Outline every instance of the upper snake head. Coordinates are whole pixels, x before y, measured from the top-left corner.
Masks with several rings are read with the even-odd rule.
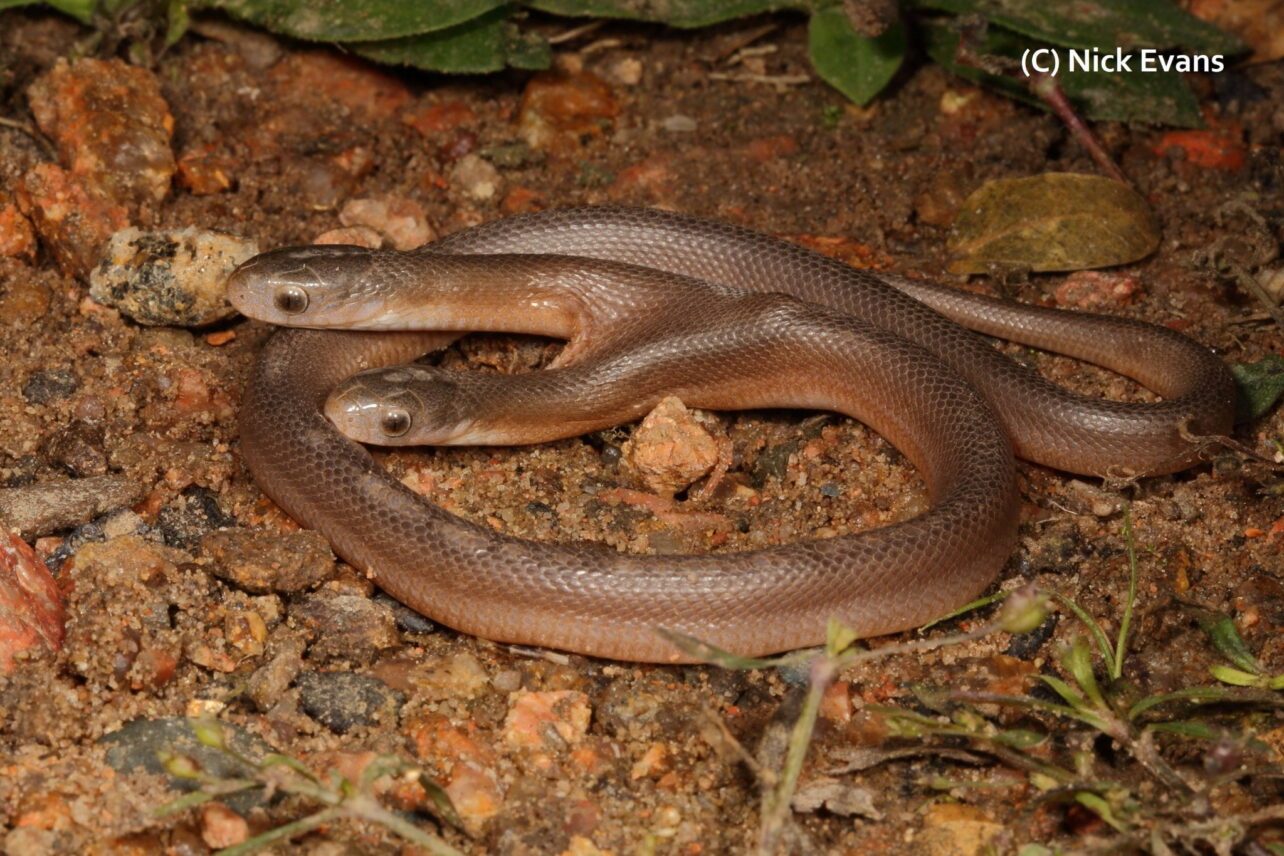
[[[371,293],[381,286],[382,280],[375,268],[376,256],[370,249],[344,245],[326,245],[282,248],[257,255],[237,267],[226,282],[226,297],[245,316],[285,326],[319,327],[356,326],[372,329],[381,327],[382,301],[371,299]]]

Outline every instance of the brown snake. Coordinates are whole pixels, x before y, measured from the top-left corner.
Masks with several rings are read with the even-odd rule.
[[[339,554],[400,600],[450,627],[499,641],[535,644],[618,659],[665,662],[684,658],[653,629],[666,626],[742,654],[760,654],[820,643],[832,616],[867,636],[920,625],[976,595],[992,580],[1014,545],[1018,499],[1011,451],[1048,465],[1083,473],[1175,471],[1198,459],[1191,437],[1229,432],[1234,388],[1228,370],[1207,349],[1171,330],[1136,321],[1025,306],[953,291],[944,286],[863,272],[793,244],[724,223],[647,209],[580,208],[513,217],[459,232],[408,254],[338,246],[271,251],[241,265],[228,282],[229,299],[248,316],[295,326],[366,325],[376,332],[282,329],[267,343],[241,409],[241,453],[262,489],[302,524],[321,530]],[[803,407],[839,410],[871,425],[907,455],[923,475],[933,507],[914,519],[866,532],[737,554],[665,557],[618,554],[591,544],[553,545],[513,538],[458,519],[414,494],[382,470],[362,447],[340,435],[320,412],[330,390],[357,371],[402,363],[471,330],[530,332],[569,339],[554,368],[517,377],[450,375],[445,412],[457,414],[443,438],[460,442],[518,442],[570,435],[636,417],[668,393],[707,409]],[[1146,406],[1082,398],[1049,383],[938,312],[981,331],[1088,360],[1132,377],[1167,399]],[[543,428],[523,440],[520,424],[537,417],[545,393],[559,401]],[[412,322],[451,333],[383,332]]]

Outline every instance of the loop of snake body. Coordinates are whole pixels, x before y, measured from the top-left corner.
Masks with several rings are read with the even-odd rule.
[[[1176,471],[1198,460],[1194,437],[1230,431],[1234,391],[1228,370],[1207,349],[1171,330],[1135,321],[1026,306],[960,293],[939,285],[860,271],[799,246],[725,223],[648,209],[578,208],[518,216],[468,229],[406,254],[349,247],[308,247],[271,251],[244,263],[228,281],[228,298],[249,317],[299,327],[361,327],[365,330],[284,329],[265,346],[242,403],[241,454],[263,490],[298,521],[325,534],[337,553],[406,604],[455,629],[499,641],[539,645],[616,659],[673,663],[687,659],[654,628],[674,629],[740,654],[757,655],[821,643],[831,617],[867,637],[915,627],[974,597],[992,581],[1014,545],[1018,502],[1012,454],[1080,473]],[[837,410],[866,422],[905,453],[924,477],[932,507],[919,517],[873,531],[749,552],[711,556],[633,556],[586,544],[556,545],[517,539],[462,521],[414,494],[382,470],[362,447],[340,434],[320,412],[333,388],[357,372],[404,362],[472,330],[528,332],[569,340],[552,369],[516,377],[484,379],[463,372],[451,379],[436,437],[449,442],[528,442],[579,433],[640,416],[666,394],[709,409],[801,407]],[[980,331],[1088,360],[1132,377],[1166,398],[1158,404],[1128,404],[1077,397],[1010,360],[945,315]]]

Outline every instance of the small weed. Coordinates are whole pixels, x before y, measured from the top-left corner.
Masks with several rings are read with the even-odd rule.
[[[324,781],[294,757],[271,753],[258,762],[243,756],[228,744],[221,724],[211,718],[191,719],[192,727],[199,742],[226,755],[245,768],[247,774],[241,778],[222,778],[206,774],[193,759],[184,755],[161,752],[161,761],[171,776],[200,782],[200,789],[163,805],[154,814],[160,818],[245,790],[260,789],[269,795],[281,793],[307,798],[325,807],[307,816],[276,827],[234,846],[217,851],[218,856],[244,856],[270,844],[282,841],[340,819],[364,820],[381,825],[402,838],[436,856],[463,856],[460,852],[381,805],[375,794],[375,783],[385,777],[401,777],[409,781],[417,781],[424,788],[439,814],[450,822],[457,823],[453,808],[444,792],[418,769],[394,756],[378,756],[366,765],[356,782],[334,773]]]
[[[1049,674],[1037,676],[1052,697],[916,688],[917,701],[936,715],[883,706],[865,708],[883,715],[894,737],[930,744],[965,745],[1021,772],[1039,794],[1026,812],[1050,803],[1075,804],[1097,816],[1112,835],[1098,844],[1101,852],[1202,853],[1230,854],[1250,842],[1254,853],[1280,852],[1253,839],[1263,826],[1284,822],[1284,805],[1236,815],[1217,815],[1213,790],[1251,775],[1284,777],[1279,765],[1253,765],[1252,757],[1268,749],[1249,732],[1237,733],[1212,719],[1230,710],[1248,714],[1284,708],[1284,675],[1267,675],[1226,616],[1208,614],[1199,622],[1215,647],[1233,666],[1212,666],[1211,673],[1223,685],[1191,687],[1168,693],[1146,695],[1124,680],[1137,590],[1137,559],[1129,510],[1125,506],[1123,528],[1129,564],[1128,592],[1117,634],[1112,640],[1097,620],[1071,598],[1050,596],[1078,619],[1086,630],[1060,651],[1057,659],[1065,677]],[[973,602],[954,615],[1007,598],[998,620],[976,631],[866,651],[852,648],[856,637],[838,623],[831,626],[826,647],[767,660],[740,658],[691,639],[668,635],[688,653],[726,668],[775,668],[808,664],[808,693],[791,733],[787,754],[779,772],[751,763],[764,788],[757,852],[776,853],[789,820],[789,809],[811,739],[824,691],[845,668],[861,661],[964,643],[998,631],[1028,632],[1043,620],[1047,598],[1027,588]],[[1093,746],[1102,735],[1161,787],[1137,788],[1118,763],[1102,765]],[[1165,753],[1174,739],[1207,741],[1202,771],[1174,767]],[[1026,711],[1022,727],[1004,725],[979,707]],[[1019,852],[1032,854],[1057,852],[1029,843]],[[954,783],[936,781],[934,787],[953,789]]]
[[[861,662],[884,658],[893,654],[917,653],[976,640],[998,630],[1022,632],[1038,625],[1044,616],[1044,597],[1024,589],[1018,597],[1009,598],[998,620],[975,631],[928,640],[919,640],[869,651],[853,647],[858,637],[840,622],[830,622],[825,648],[793,652],[776,658],[762,659],[740,657],[688,636],[667,631],[661,633],[686,653],[711,664],[734,669],[780,668],[807,665],[809,669],[808,690],[799,715],[791,731],[785,759],[780,771],[769,770],[757,765],[746,752],[744,758],[756,772],[763,787],[762,805],[757,852],[763,854],[775,853],[787,826],[790,808],[798,783],[825,691],[843,670]]]

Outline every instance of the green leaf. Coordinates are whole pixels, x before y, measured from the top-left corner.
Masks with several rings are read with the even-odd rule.
[[[157,757],[168,775],[172,777],[197,781],[201,780],[206,777],[203,770],[192,757],[181,753],[176,753],[161,749],[156,751]]]
[[[981,597],[967,603],[918,628],[920,632],[925,631],[935,626],[972,611],[997,602],[1001,602],[1007,599],[1011,592],[1005,591],[1000,591],[993,594]]]
[[[1232,365],[1231,370],[1238,385],[1237,406],[1237,421],[1243,422],[1259,418],[1270,410],[1284,392],[1284,357],[1272,354],[1256,362]]]
[[[1056,77],[1068,98],[1088,119],[1114,121],[1139,121],[1181,127],[1202,128],[1203,122],[1198,101],[1183,77],[1176,72],[1120,73],[1078,71]],[[1014,99],[1045,109],[1047,105],[1030,91],[1024,81],[1005,76],[992,75],[978,68],[956,64],[955,56],[959,35],[943,23],[926,21],[920,29],[925,48],[931,58],[953,73],[965,79],[991,87]],[[991,27],[978,50],[984,54],[1007,58],[1017,63],[1025,50],[1051,46],[1046,42],[1035,41],[999,27]]]
[[[1222,665],[1213,665],[1209,669],[1211,675],[1221,682],[1235,686],[1260,686],[1264,684],[1263,678],[1258,674]]]
[[[813,13],[809,23],[809,42],[812,65],[821,77],[855,103],[864,105],[874,98],[894,76],[904,57],[906,42],[904,30],[898,23],[876,38],[866,38],[855,31],[841,6],[832,6]]]
[[[1171,701],[1214,702],[1232,702],[1242,698],[1234,692],[1225,688],[1211,687],[1193,687],[1175,691],[1171,693],[1149,696],[1140,700],[1128,710],[1127,718],[1132,721],[1141,714],[1148,710]]]
[[[223,724],[210,716],[189,717],[188,721],[197,740],[204,746],[225,751],[227,750],[227,737]]]
[[[94,14],[98,6],[98,0],[50,0],[49,5],[56,9],[77,19],[84,23],[91,23]]]
[[[657,22],[680,28],[702,27],[736,18],[784,9],[807,10],[812,5],[808,0],[526,0],[523,5],[548,13],[571,17],[617,18]]]
[[[1099,652],[1103,657],[1109,670],[1113,673],[1116,669],[1113,649],[1106,635],[1094,617],[1075,601],[1067,596],[1054,592],[1053,596],[1061,603],[1073,612],[1079,620],[1091,634]]]
[[[463,829],[464,825],[448,794],[440,784],[421,772],[417,780],[423,788],[432,806],[434,815],[457,829]]]
[[[1075,711],[1087,709],[1087,701],[1066,683],[1059,678],[1049,675],[1039,675],[1038,677],[1050,687]]]
[[[506,18],[508,9],[498,8],[447,29],[402,38],[350,43],[348,47],[362,56],[382,63],[406,65],[426,70],[453,73],[480,73],[497,71],[509,66],[524,68],[546,68],[551,60],[547,43],[538,35],[521,36]]]
[[[1209,638],[1218,652],[1240,669],[1246,672],[1261,673],[1261,665],[1238,632],[1233,620],[1229,616],[1219,613],[1202,613],[1199,619],[1200,626]]]
[[[1177,4],[1152,0],[1080,0],[1074,3],[1048,3],[1041,0],[912,0],[915,6],[963,14],[980,13],[993,23],[1030,37],[1069,47],[1109,49],[1117,45],[1127,51],[1138,48],[1184,48],[1188,51],[1230,54],[1242,51],[1246,48],[1239,39],[1192,15]]]
[[[167,802],[153,810],[153,818],[163,818],[193,807],[199,806],[218,798],[218,794],[210,793],[203,791],[195,791]]]
[[[1075,793],[1075,800],[1079,803],[1095,813],[1103,821],[1119,832],[1125,832],[1128,828],[1116,818],[1110,805],[1107,801],[1097,794],[1085,791]]]
[[[321,782],[309,769],[305,764],[291,756],[279,753],[270,753],[263,758],[259,765],[262,770],[278,766],[283,766],[293,771],[297,774],[310,781],[316,783]]]
[[[1087,641],[1081,636],[1077,636],[1069,647],[1064,650],[1061,663],[1071,674],[1080,688],[1097,709],[1105,709],[1107,705],[1100,691],[1092,665],[1091,652]]]
[[[400,38],[448,29],[506,5],[505,0],[416,0],[410,3],[399,0],[201,0],[203,2],[273,31],[315,41],[366,41]]]
[[[92,22],[93,15],[97,7],[97,0],[49,0],[48,5],[59,11],[71,16],[83,23],[88,24]],[[0,0],[0,10],[32,5],[36,5],[37,0]]]
[[[990,739],[999,744],[1019,749],[1027,749],[1042,744],[1047,740],[1047,736],[1033,731],[1021,729],[1007,729],[996,732]]]
[[[827,630],[826,651],[831,655],[838,655],[850,648],[859,638],[855,631],[841,621],[835,618],[831,618],[828,623]]]
[[[1013,635],[1033,632],[1042,624],[1048,614],[1048,594],[1029,587],[1024,587],[1015,591],[1013,597],[1006,602],[997,619],[1001,629]]]
[[[1220,730],[1214,729],[1205,723],[1194,721],[1157,722],[1147,727],[1153,731],[1161,731],[1191,738],[1211,740],[1216,739],[1223,734]]]
[[[168,0],[167,7],[167,24],[164,42],[164,47],[169,48],[176,44],[187,31],[190,23],[190,18],[188,10],[188,4],[183,0]]]
[[[1055,852],[1046,846],[1038,844],[1025,844],[1020,847],[1017,852],[1017,856],[1054,856]]]

